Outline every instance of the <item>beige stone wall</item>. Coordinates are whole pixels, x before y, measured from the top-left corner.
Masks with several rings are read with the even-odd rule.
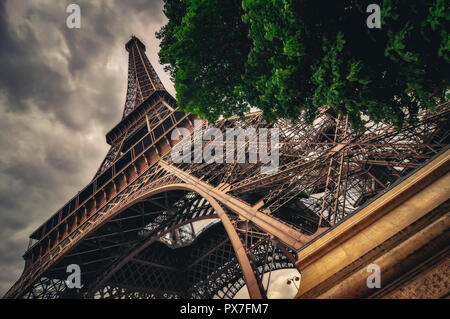
[[[421,298],[427,297],[424,291],[429,291],[429,297],[445,297],[448,293],[448,271],[440,270],[439,275],[425,275],[433,264],[442,264],[439,260],[447,260],[449,237],[450,215],[450,149],[407,179],[327,233],[320,237],[298,253],[297,266],[302,275],[300,288],[296,298],[364,298],[368,297],[411,298],[415,296]],[[373,263],[380,265],[382,288],[373,290],[367,287],[366,280],[369,274],[366,266]],[[439,289],[421,288],[425,283],[430,287],[439,286]],[[435,279],[437,283],[430,283]]]

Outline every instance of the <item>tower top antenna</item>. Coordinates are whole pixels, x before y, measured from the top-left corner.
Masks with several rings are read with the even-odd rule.
[[[136,44],[138,46],[145,52],[146,48],[144,44],[134,35],[132,35],[130,40],[125,44],[125,49],[129,52],[130,47],[134,44]]]

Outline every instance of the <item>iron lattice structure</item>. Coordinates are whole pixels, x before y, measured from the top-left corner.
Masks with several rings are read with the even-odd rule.
[[[177,142],[170,139],[175,127],[183,127],[193,132],[196,116],[178,111],[175,99],[167,93],[145,54],[145,47],[135,36],[125,45],[129,55],[128,86],[123,118],[105,137],[111,147],[93,180],[30,236],[30,245],[24,255],[25,267],[23,274],[7,293],[5,298],[232,298],[245,284],[252,298],[266,297],[268,287],[262,284],[262,276],[275,270],[293,267],[295,252],[322,232],[340,221],[376,195],[432,157],[449,143],[449,107],[445,104],[421,114],[418,123],[397,131],[392,125],[369,123],[365,132],[354,134],[346,118],[325,109],[313,123],[307,123],[302,116],[296,124],[284,120],[267,123],[257,111],[242,118],[236,117],[220,120],[213,125],[223,131],[230,128],[279,128],[279,170],[272,174],[261,174],[261,162],[250,163],[247,156],[252,149],[249,135],[247,142],[233,145],[236,151],[246,155],[246,163],[174,163],[169,153]],[[79,264],[82,271],[82,288],[69,290],[65,283],[66,267],[71,264]],[[212,125],[202,121],[204,128]]]

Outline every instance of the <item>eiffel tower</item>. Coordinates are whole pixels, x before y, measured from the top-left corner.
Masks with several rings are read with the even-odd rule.
[[[296,252],[322,233],[368,203],[374,197],[434,156],[449,143],[449,104],[438,105],[436,110],[422,112],[417,123],[406,126],[399,132],[390,124],[368,123],[364,132],[354,134],[347,118],[324,109],[313,123],[306,122],[302,115],[296,123],[281,119],[274,122],[265,122],[260,111],[220,120],[211,124],[201,119],[202,128],[215,127],[224,132],[228,128],[279,128],[279,167],[275,174],[261,174],[262,163],[195,163],[175,163],[171,158],[171,151],[178,141],[171,140],[171,132],[179,126],[194,132],[197,116],[178,111],[176,101],[166,90],[145,54],[146,46],[134,36],[124,45],[129,54],[128,85],[122,120],[106,134],[106,141],[111,147],[92,181],[30,235],[30,244],[24,255],[25,265],[23,273],[4,298],[232,298],[245,285],[251,298],[266,298],[269,285],[264,279],[274,271],[294,267]],[[78,264],[81,270],[81,288],[69,289],[66,283],[67,265]],[[233,144],[236,151],[247,155],[251,150],[250,143]]]

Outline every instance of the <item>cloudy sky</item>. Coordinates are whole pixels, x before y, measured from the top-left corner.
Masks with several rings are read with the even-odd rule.
[[[91,180],[108,149],[104,135],[121,119],[127,83],[127,53],[123,47],[133,33],[146,44],[148,57],[158,73],[167,90],[174,96],[173,84],[158,62],[159,43],[154,34],[166,21],[162,8],[162,0],[129,0],[125,1],[101,0],[96,1],[26,0],[0,0],[0,247],[0,297],[5,293],[22,272],[24,263],[21,257],[27,247],[29,234],[34,230]],[[66,9],[71,2],[81,6],[81,29],[69,29],[66,25],[67,16]],[[277,290],[273,296],[280,297],[283,292]],[[280,285],[286,280],[279,278]]]

